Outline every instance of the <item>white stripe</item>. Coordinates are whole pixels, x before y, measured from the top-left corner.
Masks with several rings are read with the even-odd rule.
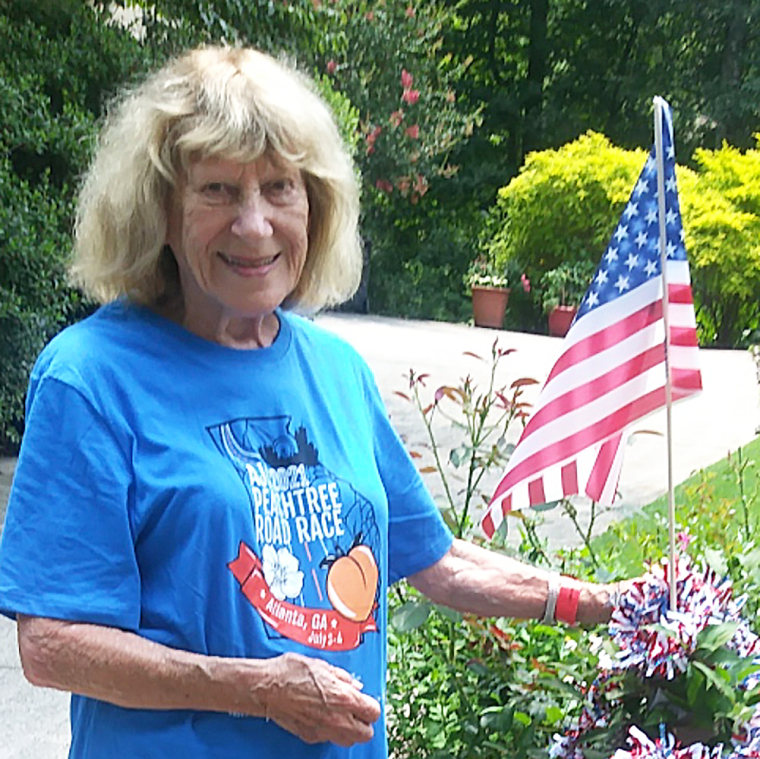
[[[671,303],[669,307],[670,322],[671,327],[696,328],[696,324],[695,313],[693,304]]]
[[[700,370],[698,348],[685,346],[671,346],[670,350],[671,364],[673,368],[680,369]]]
[[[622,466],[624,450],[626,443],[626,436],[624,435],[620,442],[610,469],[604,486],[598,502],[603,506],[608,506],[613,503]]]
[[[561,475],[561,467],[557,466],[553,466],[543,472],[544,491],[547,502],[562,499],[565,495],[563,491]]]

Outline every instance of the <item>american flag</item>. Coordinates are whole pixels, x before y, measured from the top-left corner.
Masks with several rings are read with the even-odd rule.
[[[666,404],[665,329],[663,315],[656,153],[654,145],[564,341],[563,349],[540,394],[480,526],[490,538],[509,511],[557,500],[583,492],[599,504],[609,505],[615,496],[622,463],[622,436],[628,426]],[[668,106],[662,101],[662,147],[664,170],[670,372],[673,401],[701,391],[695,316],[676,183],[672,122]]]

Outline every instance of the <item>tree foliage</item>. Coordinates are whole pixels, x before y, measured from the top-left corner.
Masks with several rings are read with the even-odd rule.
[[[746,161],[757,160],[753,138],[760,120],[760,51],[755,30],[760,0],[706,0],[695,5],[669,0],[641,4],[623,0],[331,0],[121,0],[106,5],[135,18],[129,30],[116,25],[104,4],[64,0],[8,0],[0,5],[0,94],[4,107],[0,138],[0,215],[0,343],[5,371],[0,388],[0,445],[18,437],[26,373],[37,350],[50,335],[86,308],[64,282],[64,262],[69,246],[73,196],[104,107],[114,90],[188,47],[203,42],[244,42],[290,58],[312,75],[336,112],[345,138],[355,154],[363,184],[363,230],[370,253],[370,306],[378,312],[429,318],[464,319],[469,311],[462,279],[478,249],[485,213],[531,152],[556,149],[592,129],[627,149],[651,143],[651,96],[667,96],[674,109],[680,154],[688,156],[702,183],[687,230],[693,254],[702,256],[694,268],[704,335],[726,345],[737,339],[737,330],[726,325],[753,325],[750,291],[756,288],[754,248],[757,183]],[[576,219],[578,198],[570,200],[572,186],[598,201],[594,224],[575,239],[570,257],[603,247],[605,203],[612,206],[616,176],[605,200],[599,186],[582,187],[571,176],[557,176],[559,195],[546,195],[551,208],[530,213]],[[525,293],[516,292],[511,302],[522,309],[518,327],[537,323]],[[524,229],[525,245],[540,245],[541,230]],[[558,249],[541,255],[569,255]]]
[[[135,41],[119,29],[108,26],[96,11],[74,0],[49,3],[18,0],[0,9],[0,49],[14,52],[0,56],[0,99],[4,105],[0,139],[0,367],[0,450],[17,445],[22,427],[23,405],[28,375],[36,355],[48,339],[85,308],[78,294],[66,285],[65,263],[69,250],[76,179],[85,167],[98,116],[114,82],[127,80],[140,66],[140,55]]]

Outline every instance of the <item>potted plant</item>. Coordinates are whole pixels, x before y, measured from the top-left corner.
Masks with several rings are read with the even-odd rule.
[[[510,292],[508,273],[506,267],[497,264],[485,254],[480,254],[471,264],[465,277],[465,283],[472,293],[473,315],[475,325],[493,328],[501,328],[503,323]]]
[[[592,278],[594,271],[593,265],[585,260],[572,263],[564,262],[555,268],[544,273],[540,280],[542,304],[548,318],[549,334],[555,336],[565,336],[577,312],[578,306],[583,298]]]

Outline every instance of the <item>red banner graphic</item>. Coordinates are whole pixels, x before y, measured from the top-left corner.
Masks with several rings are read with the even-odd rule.
[[[264,577],[260,558],[241,540],[237,558],[226,565],[240,584],[242,592],[267,623],[285,637],[310,647],[324,650],[345,651],[358,647],[363,633],[378,631],[373,616],[361,622],[355,622],[344,617],[334,610],[298,606],[287,601],[281,601],[273,595]]]

